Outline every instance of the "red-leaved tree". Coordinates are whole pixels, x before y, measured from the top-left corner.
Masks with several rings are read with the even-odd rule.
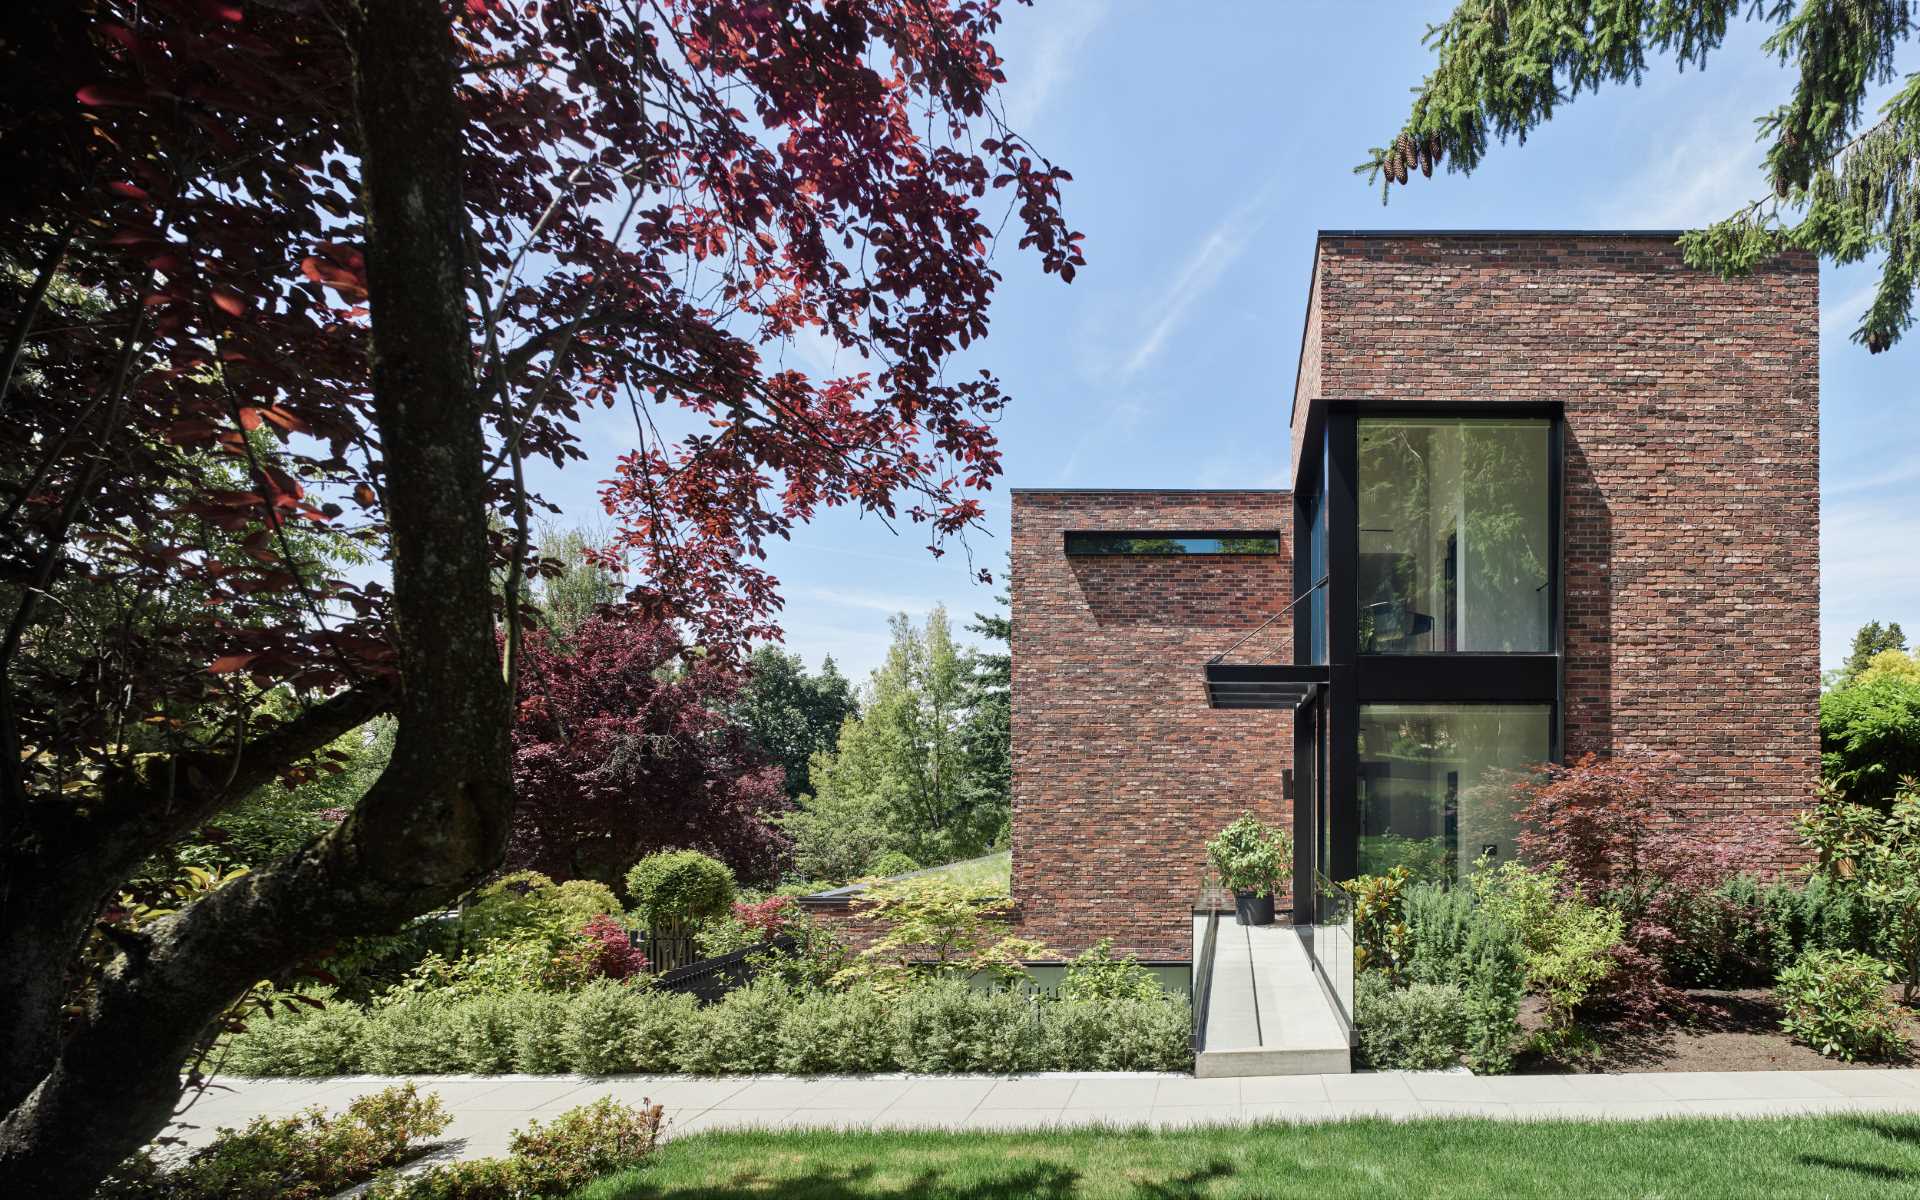
[[[1739,848],[1697,820],[1686,818],[1696,799],[1667,765],[1631,757],[1601,758],[1589,753],[1571,764],[1549,764],[1515,784],[1520,830],[1516,842],[1523,861],[1537,865],[1564,863],[1567,887],[1578,886],[1588,899],[1619,909],[1625,921],[1624,939],[1614,949],[1615,966],[1596,999],[1613,1014],[1631,1021],[1646,1020],[1684,1000],[1670,982],[1666,965],[1701,906],[1716,904],[1713,891],[1739,868]]]
[[[510,865],[541,871],[554,879],[593,878],[618,888],[629,866],[648,853],[669,848],[696,848],[726,862],[742,879],[765,881],[777,876],[788,842],[770,819],[787,806],[783,770],[756,750],[746,732],[726,719],[723,705],[737,692],[738,674],[727,661],[694,652],[664,623],[620,616],[590,618],[562,643],[540,632],[530,636],[520,677],[514,737],[513,775],[517,799],[509,856]]]
[[[1056,206],[1063,175],[996,118],[995,0],[94,0],[24,0],[7,11],[0,69],[0,623],[0,1171],[40,1196],[77,1195],[162,1124],[179,1094],[179,1068],[218,1012],[248,985],[352,933],[377,931],[455,895],[500,861],[511,805],[500,630],[510,679],[518,671],[531,515],[544,503],[523,487],[528,458],[574,462],[581,411],[612,407],[632,418],[634,443],[607,492],[640,612],[677,621],[715,655],[773,632],[776,582],[756,566],[763,543],[832,504],[925,522],[933,545],[967,527],[999,465],[989,423],[1005,400],[992,376],[945,374],[952,353],[985,335],[1001,227],[1065,279],[1082,257]],[[303,852],[128,936],[103,974],[80,970],[95,915],[143,860],[274,776],[326,769],[314,755],[371,715],[391,711],[397,728],[393,763],[339,827]],[[353,575],[303,548],[302,528],[360,545],[386,569]],[[844,372],[793,369],[801,341],[837,348]]]

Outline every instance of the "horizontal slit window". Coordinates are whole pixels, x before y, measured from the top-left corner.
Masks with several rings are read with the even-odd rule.
[[[1065,552],[1070,555],[1101,556],[1169,556],[1210,554],[1219,555],[1276,555],[1281,551],[1278,532],[1260,531],[1159,532],[1068,532],[1065,536]]]

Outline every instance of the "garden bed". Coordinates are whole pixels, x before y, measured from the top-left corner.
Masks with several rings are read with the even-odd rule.
[[[1536,1054],[1523,1054],[1515,1065],[1519,1073],[1603,1072],[1607,1073],[1843,1070],[1914,1065],[1910,1055],[1889,1060],[1849,1062],[1826,1056],[1786,1035],[1780,1027],[1782,1011],[1771,989],[1692,989],[1684,994],[1698,1005],[1697,1016],[1647,1032],[1605,1027],[1593,1029],[1597,1053],[1576,1065],[1548,1060]],[[1522,1007],[1521,1027],[1530,1033],[1543,1025],[1542,1003],[1531,997]],[[1909,1040],[1920,1044],[1920,1015],[1903,1008],[1898,1010]],[[1889,1000],[1897,999],[1898,988],[1888,989]]]

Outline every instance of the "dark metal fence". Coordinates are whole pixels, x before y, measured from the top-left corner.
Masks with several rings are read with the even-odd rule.
[[[730,991],[750,983],[757,973],[756,957],[767,952],[789,953],[798,945],[791,935],[781,934],[767,942],[733,951],[711,958],[674,967],[659,975],[654,985],[657,989],[692,995],[702,1003],[713,1003]],[[653,939],[649,939],[641,945],[649,945]]]

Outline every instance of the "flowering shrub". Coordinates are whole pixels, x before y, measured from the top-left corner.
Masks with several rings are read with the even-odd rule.
[[[1845,801],[1839,794],[1825,790],[1817,807],[1799,818],[1800,835],[1819,853],[1818,871],[1836,890],[1857,900],[1866,910],[1877,950],[1894,965],[1903,988],[1903,1001],[1911,1005],[1920,991],[1920,783],[1904,779],[1887,812]]]
[[[437,1165],[422,1173],[404,1178],[384,1177],[365,1193],[367,1200],[500,1200],[569,1195],[600,1177],[639,1166],[655,1151],[665,1119],[662,1105],[625,1106],[604,1097],[594,1103],[567,1111],[547,1126],[536,1120],[512,1137],[509,1157]]]
[[[1624,932],[1612,951],[1614,964],[1595,999],[1618,1016],[1643,1022],[1667,1008],[1684,1006],[1684,999],[1668,978],[1666,963],[1684,947],[1684,933],[1698,923],[1700,908],[1718,904],[1717,889],[1735,873],[1739,849],[1710,839],[1705,824],[1665,819],[1664,813],[1686,806],[1683,788],[1656,766],[1634,759],[1600,759],[1590,753],[1571,765],[1551,765],[1517,783],[1518,818],[1523,828],[1516,841],[1523,861],[1535,866],[1562,864],[1561,886],[1620,913]]]

